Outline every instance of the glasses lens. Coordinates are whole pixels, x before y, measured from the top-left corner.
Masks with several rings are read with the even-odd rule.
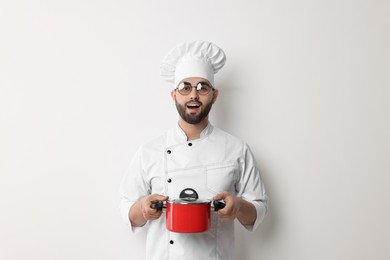
[[[180,94],[185,95],[189,94],[191,92],[192,88],[192,87],[189,83],[185,82],[181,82],[178,87],[178,90]]]
[[[204,95],[208,94],[210,92],[211,88],[208,84],[204,82],[201,82],[197,84],[197,90],[199,94]]]

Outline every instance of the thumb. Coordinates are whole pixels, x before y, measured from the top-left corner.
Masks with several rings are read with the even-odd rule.
[[[164,195],[157,195],[156,199],[159,201],[164,201],[168,200],[169,197]]]
[[[213,197],[213,200],[217,201],[220,200],[224,199],[225,197],[223,193],[219,194],[218,194]]]
[[[151,194],[153,195],[149,195],[147,199],[149,200],[147,201],[164,201],[168,199],[168,196],[166,196],[159,194]]]

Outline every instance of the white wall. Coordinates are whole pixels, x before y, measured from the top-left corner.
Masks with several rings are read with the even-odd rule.
[[[72,260],[83,259],[143,259],[145,233],[131,235],[119,217],[117,189],[129,160],[139,145],[170,128],[176,123],[177,115],[169,95],[170,88],[159,76],[159,63],[168,50],[183,40],[203,39],[215,42],[225,50],[228,59],[225,68],[215,77],[220,87],[220,97],[211,115],[214,124],[240,137],[249,143],[257,158],[270,196],[270,213],[259,230],[250,235],[237,225],[237,260],[389,259],[389,227],[390,137],[389,43],[390,9],[389,1],[303,1],[205,1],[168,0],[164,1],[97,1],[1,0],[0,8],[0,260],[42,259]]]

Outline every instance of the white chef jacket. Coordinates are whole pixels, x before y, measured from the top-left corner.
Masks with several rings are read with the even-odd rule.
[[[131,161],[120,187],[121,201],[121,212],[125,221],[130,224],[131,230],[135,232],[143,227],[132,227],[128,217],[129,208],[139,199],[147,195],[155,193],[169,196],[170,199],[178,199],[181,191],[186,188],[194,188],[199,195],[199,199],[211,199],[214,195],[227,191],[250,202],[255,206],[257,213],[257,218],[254,225],[244,227],[252,232],[264,218],[266,211],[266,202],[267,198],[261,178],[252,154],[247,145],[235,137],[209,124],[201,133],[200,139],[188,141],[186,135],[179,126],[156,139],[140,147]],[[178,233],[167,231],[165,213],[158,219],[147,223],[148,228],[146,250],[146,259],[151,260],[169,260],[184,259],[191,260],[210,259],[227,260],[233,258],[234,238],[234,222],[220,219],[216,213],[211,211],[211,224],[208,231],[200,233]]]

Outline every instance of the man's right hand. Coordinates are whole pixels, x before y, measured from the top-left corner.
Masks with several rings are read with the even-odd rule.
[[[141,199],[141,208],[142,214],[145,220],[153,220],[157,219],[161,216],[162,212],[162,210],[155,209],[151,208],[152,201],[153,202],[160,202],[168,200],[168,196],[165,196],[157,194],[152,194]]]
[[[152,201],[153,202],[162,201],[164,201],[168,200],[168,196],[165,196],[157,194],[153,194],[144,197],[140,199],[135,203],[133,205],[130,209],[129,212],[129,218],[131,222],[132,226],[137,227],[143,226],[149,220],[154,220],[158,219],[161,215],[162,214],[162,210],[155,209],[151,208]]]

